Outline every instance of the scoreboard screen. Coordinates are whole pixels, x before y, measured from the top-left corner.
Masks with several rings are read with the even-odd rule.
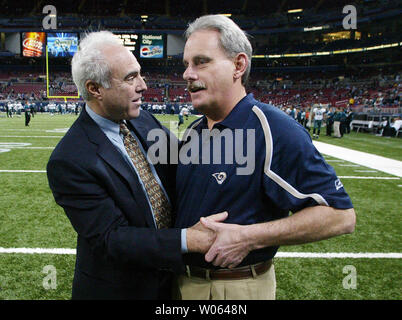
[[[47,33],[47,40],[48,52],[50,57],[72,57],[78,49],[78,33],[66,33],[60,32],[62,33]]]
[[[158,59],[166,57],[165,56],[166,44],[165,46],[166,39],[164,38],[166,38],[164,34],[142,34],[141,36],[140,49],[140,58],[148,59],[149,58],[154,58]]]
[[[134,34],[130,33],[131,34],[116,34],[117,37],[121,40],[122,44],[126,47],[134,54],[138,53],[136,51],[138,44],[138,38],[139,38],[138,34]]]

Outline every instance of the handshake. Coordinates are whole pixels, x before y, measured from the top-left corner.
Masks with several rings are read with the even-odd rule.
[[[189,252],[196,252],[205,254],[205,260],[216,266],[224,268],[235,268],[245,258],[252,249],[251,244],[247,235],[247,226],[243,226],[234,224],[228,224],[222,223],[228,216],[227,212],[220,213],[201,218],[198,223],[187,229],[187,247]]]

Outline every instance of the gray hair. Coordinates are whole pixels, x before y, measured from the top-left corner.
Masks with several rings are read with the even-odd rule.
[[[91,99],[91,95],[87,90],[85,86],[86,81],[91,80],[106,88],[110,88],[110,84],[111,70],[102,52],[102,48],[106,46],[122,46],[120,40],[112,33],[108,31],[101,31],[99,32],[88,33],[84,39],[80,41],[79,50],[74,55],[71,64],[72,74],[73,80],[79,91],[83,99],[87,101]]]
[[[198,18],[190,24],[185,32],[185,38],[187,41],[191,34],[199,30],[217,30],[220,34],[220,45],[227,55],[228,57],[233,58],[239,53],[245,53],[248,58],[248,64],[245,72],[242,77],[242,84],[246,85],[251,69],[252,47],[247,35],[234,21],[227,17],[222,15],[206,15]]]

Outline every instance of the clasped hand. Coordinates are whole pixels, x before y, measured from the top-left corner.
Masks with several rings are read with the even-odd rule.
[[[200,219],[200,222],[188,229],[187,233],[188,241],[191,239],[188,243],[189,250],[204,253],[206,261],[223,268],[233,268],[240,264],[243,259],[247,256],[250,251],[250,248],[245,234],[246,230],[246,226],[222,223],[227,218],[228,214],[227,212],[223,212]]]

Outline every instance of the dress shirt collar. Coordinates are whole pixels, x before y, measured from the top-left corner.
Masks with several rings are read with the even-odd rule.
[[[120,128],[119,124],[112,121],[101,116],[96,113],[86,104],[85,108],[90,117],[95,121],[102,130],[107,136],[116,137],[120,137],[119,132],[120,132]]]

